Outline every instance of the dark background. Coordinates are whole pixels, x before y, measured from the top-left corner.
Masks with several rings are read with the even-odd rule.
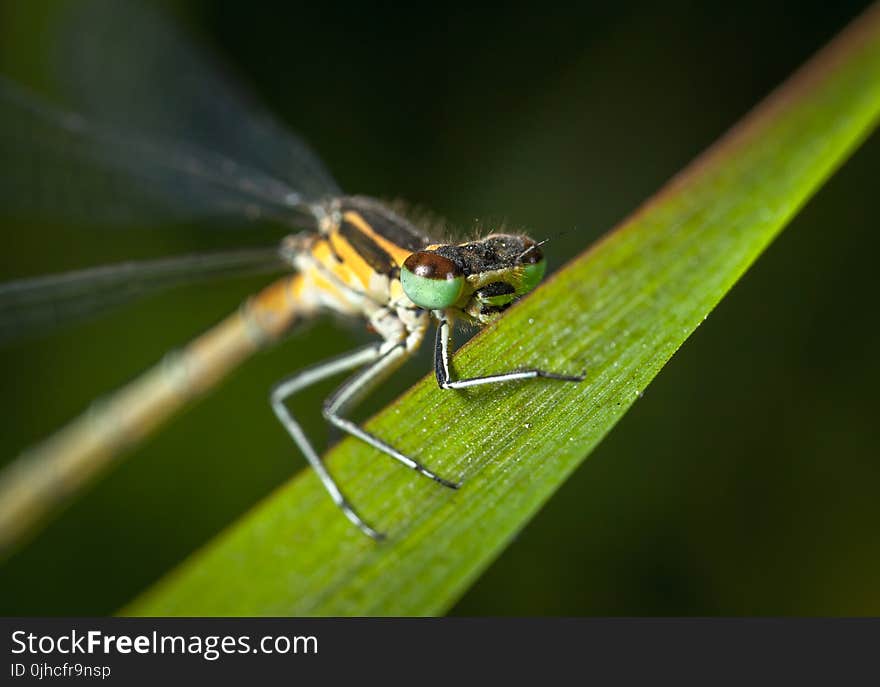
[[[681,350],[609,437],[452,611],[459,614],[880,614],[880,511],[877,433],[880,332],[876,316],[877,188],[880,148],[874,136],[817,195]],[[311,142],[346,191],[407,200],[430,208],[467,231],[475,219],[505,220],[538,236],[557,236],[548,248],[552,268],[590,244],[717,137],[866,6],[864,2],[621,3],[506,7],[359,5],[309,6],[287,1],[247,2],[172,2],[174,14],[229,62],[282,119]],[[29,546],[0,567],[0,611],[4,614],[100,614],[112,612],[304,465],[267,407],[267,389],[286,373],[365,338],[361,330],[325,318],[286,344],[248,363],[221,388],[135,452]],[[222,316],[266,280],[252,278],[177,290],[100,318],[1,349],[2,452],[6,460]],[[119,260],[270,241],[280,232],[270,225],[240,232],[160,227],[127,232],[4,222],[0,280]],[[0,2],[0,72],[36,81],[47,49],[41,27],[55,3]],[[317,409],[328,386],[302,394],[295,406],[321,438]],[[428,370],[424,356],[373,409]]]

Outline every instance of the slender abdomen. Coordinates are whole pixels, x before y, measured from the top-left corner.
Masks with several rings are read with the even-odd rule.
[[[43,442],[24,453],[0,474],[0,556],[25,536],[31,527],[108,465],[124,450],[136,445],[192,400],[212,389],[232,370],[258,350],[276,341],[313,308],[313,303],[301,293],[305,282],[302,275],[296,274],[277,281],[247,301],[234,313],[179,350],[169,353],[157,364],[117,391],[93,404],[88,410]]]

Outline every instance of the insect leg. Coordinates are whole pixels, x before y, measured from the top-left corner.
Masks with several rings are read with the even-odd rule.
[[[527,379],[544,378],[573,382],[579,382],[585,379],[584,375],[566,375],[533,368],[513,371],[491,375],[455,380],[451,379],[449,360],[449,341],[451,337],[452,326],[448,318],[444,314],[439,314],[438,321],[434,360],[435,374],[439,387],[443,389],[459,389],[475,386]]]
[[[382,356],[371,365],[348,380],[331,396],[325,401],[323,409],[324,417],[331,423],[340,429],[360,439],[421,474],[447,487],[457,489],[460,485],[435,474],[418,462],[366,431],[353,421],[340,415],[375,388],[390,374],[399,367],[409,354],[405,340],[400,342],[389,342],[391,346]]]
[[[374,361],[382,355],[384,346],[379,342],[355,351],[306,369],[277,384],[270,393],[270,401],[274,412],[315,471],[336,504],[350,521],[371,538],[378,540],[382,538],[381,534],[372,528],[358,515],[347,501],[312,446],[299,424],[294,418],[284,403],[286,399],[304,388],[331,376]]]

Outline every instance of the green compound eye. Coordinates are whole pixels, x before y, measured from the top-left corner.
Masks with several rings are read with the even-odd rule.
[[[527,293],[534,289],[541,281],[546,271],[546,260],[541,259],[537,262],[524,265],[523,274],[518,293],[523,294]]]
[[[459,298],[463,290],[465,281],[461,268],[453,261],[435,253],[418,252],[409,256],[404,263],[400,276],[402,287],[407,296],[419,307],[430,310],[450,308]]]

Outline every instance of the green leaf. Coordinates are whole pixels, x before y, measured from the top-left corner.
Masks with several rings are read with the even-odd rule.
[[[438,614],[449,608],[582,461],[638,398],[652,379],[786,223],[872,129],[880,112],[880,8],[874,7],[617,229],[569,264],[461,351],[454,361],[458,375],[480,375],[527,365],[588,376],[577,385],[545,380],[458,392],[440,391],[428,377],[366,424],[372,431],[445,476],[465,481],[461,490],[451,491],[414,474],[360,442],[347,439],[327,454],[328,465],[364,517],[390,536],[376,545],[347,522],[310,471],[298,475],[127,608],[124,613],[152,615],[376,615]]]

